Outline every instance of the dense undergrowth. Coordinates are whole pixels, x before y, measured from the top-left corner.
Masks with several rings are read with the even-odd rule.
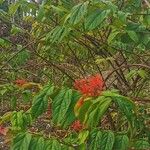
[[[0,0],[0,103],[0,133],[1,149],[24,150],[72,150],[76,149],[87,150],[126,150],[130,149],[141,150],[146,150],[150,149],[150,49],[150,3],[146,0],[131,0],[127,1],[123,0],[60,0],[56,1],[44,0],[41,4],[34,1],[28,2],[24,0],[19,0],[15,2]]]

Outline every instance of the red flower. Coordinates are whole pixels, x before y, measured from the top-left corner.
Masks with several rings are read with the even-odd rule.
[[[17,79],[19,80],[15,80],[15,84],[21,87],[22,86],[27,83],[27,81],[23,79]]]
[[[90,96],[98,96],[101,92],[103,90],[104,82],[101,76],[102,75],[97,74],[96,75],[87,77],[84,79],[75,80],[75,81],[74,85],[75,89],[79,90],[83,95]]]
[[[83,125],[81,124],[79,120],[75,120],[77,121],[74,121],[72,125],[71,124],[71,128],[75,131],[78,132],[83,129]]]
[[[0,126],[0,134],[2,135],[6,135],[8,131],[8,128],[7,128]]]

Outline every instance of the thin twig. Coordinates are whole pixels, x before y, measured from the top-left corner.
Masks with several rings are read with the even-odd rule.
[[[142,64],[126,64],[128,65],[124,65],[119,67],[115,69],[105,78],[105,83],[115,71],[120,69],[122,68],[135,67],[133,66],[137,67],[140,67],[145,68],[150,70],[150,66],[149,66]]]
[[[1,66],[0,70],[2,70],[5,66],[6,65],[14,58],[20,53],[25,50],[28,46],[34,43],[35,43],[35,41],[33,42],[34,41],[31,42],[26,45],[21,49],[15,53],[12,57],[9,58],[5,64]]]
[[[150,8],[150,3],[146,0],[144,0],[145,4]]]
[[[62,72],[62,73],[68,77],[73,81],[75,80],[64,70],[55,64],[50,61],[46,59],[42,56],[36,52],[34,51],[33,53],[45,62],[51,66],[52,66]]]

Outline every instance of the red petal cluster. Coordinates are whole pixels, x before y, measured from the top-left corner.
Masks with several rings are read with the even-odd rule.
[[[81,124],[79,120],[75,120],[77,121],[74,121],[72,125],[71,124],[71,128],[75,131],[78,132],[83,129],[83,125]]]
[[[21,87],[22,86],[27,83],[27,81],[23,79],[17,79],[19,80],[15,80],[15,84]]]
[[[7,128],[0,126],[0,135],[6,135],[8,131],[8,128]]]
[[[74,85],[75,89],[79,90],[81,93],[87,96],[98,96],[101,92],[103,90],[104,82],[101,76],[102,75],[97,74],[96,75],[87,77],[83,79],[75,80],[75,81]]]

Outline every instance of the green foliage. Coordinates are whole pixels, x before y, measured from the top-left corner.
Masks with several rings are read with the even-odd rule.
[[[27,59],[28,61],[30,57],[30,53],[26,50],[25,50],[23,51],[22,51],[15,56],[15,59],[11,60],[11,64],[13,67],[17,67],[23,65],[27,62]],[[18,46],[20,50],[22,47]]]
[[[100,144],[102,137],[102,132],[96,129],[95,129],[91,132],[89,140],[90,143],[90,147],[88,147],[92,150],[92,149],[96,150],[96,149],[100,148]]]
[[[13,141],[12,150],[24,150],[29,148],[29,145],[32,137],[31,136],[29,133],[21,133],[19,134],[15,137]]]
[[[9,7],[9,13],[10,15],[14,15],[17,11],[18,7],[19,9],[20,3],[18,2],[16,3],[12,3]]]
[[[55,124],[58,125],[65,127],[66,127],[72,123],[70,122],[73,122],[75,118],[73,111],[74,106],[77,101],[79,98],[78,92],[77,94],[76,91],[66,88],[62,88],[58,94],[56,95],[52,101],[52,119]]]
[[[43,149],[41,150],[50,150],[48,149],[57,150],[63,150],[68,148],[63,144],[61,144],[55,139],[46,140],[42,137],[37,137],[32,135],[28,133],[19,133],[13,140],[12,146],[12,150],[25,150],[29,149],[32,150],[34,149],[39,150]]]
[[[1,28],[0,49],[1,53],[0,60],[0,69],[1,73],[0,86],[0,90],[2,117],[0,117],[0,125],[8,126],[10,134],[13,136],[11,148],[13,150],[74,150],[72,149],[107,150],[150,149],[149,104],[150,74],[150,52],[150,14],[149,4],[140,0],[119,1],[115,0],[103,1],[105,0],[87,0],[83,1],[71,0],[64,0],[54,1],[50,0],[44,1],[40,4],[23,0],[10,3],[0,0],[0,24]],[[92,95],[87,92],[94,88],[98,81],[94,81],[87,90],[86,84],[90,83],[84,83],[79,91],[75,90],[72,83],[77,79],[83,78],[83,82],[89,75],[100,74],[104,83],[98,94],[94,91]],[[42,130],[35,130],[30,125],[35,126],[39,120],[42,126],[43,120],[45,121],[47,126]],[[28,85],[34,82],[40,82],[38,89]],[[7,104],[10,112],[3,115],[4,111]],[[42,87],[48,80],[52,83]],[[20,83],[15,82],[19,79]],[[32,84],[37,86],[37,83]],[[47,131],[50,125],[50,130]]]
[[[100,121],[102,117],[103,117],[111,103],[111,99],[103,97],[100,97],[98,98],[94,101],[93,99],[93,104],[91,104],[91,107],[90,105],[84,113],[85,113],[85,114],[83,123],[89,127],[94,127],[98,125],[99,123],[99,119]],[[81,115],[83,114],[79,114],[79,116]]]
[[[107,91],[102,94],[105,95],[107,97],[111,97],[114,102],[115,102],[118,107],[119,111],[121,112],[127,117],[128,121],[130,121],[131,124],[133,120],[134,122],[135,116],[136,118],[135,114],[135,111],[136,107],[134,103],[128,98],[112,92]]]
[[[86,141],[89,135],[89,131],[87,130],[83,130],[83,131],[79,133],[78,139],[79,141],[79,145],[82,144],[84,144]]]
[[[12,112],[12,115],[10,119],[12,126],[12,127],[15,131],[16,129],[19,130],[24,130],[28,127],[27,126],[31,124],[32,120],[32,118],[30,114],[28,113],[24,113],[24,111],[22,110],[18,112],[15,112],[17,111]]]
[[[77,5],[73,7],[68,17],[69,19],[69,23],[73,25],[77,24],[82,18],[83,20],[84,15],[88,12],[87,11],[88,2],[84,2],[86,3],[82,3]]]
[[[136,34],[136,32],[132,31],[127,31],[127,32],[129,36],[134,42],[138,42],[138,38]]]
[[[114,138],[114,133],[110,131],[106,131],[108,132],[103,132],[101,141],[100,145],[101,149],[107,150],[111,150],[113,148]],[[106,143],[107,143],[107,144],[106,145]]]
[[[20,28],[13,26],[12,26],[11,30],[12,36],[14,34],[21,33],[22,30]]]
[[[36,96],[35,97],[33,100],[33,103],[31,109],[31,113],[33,118],[36,118],[46,111],[46,110],[48,106],[48,102],[49,96],[51,96],[53,94],[54,90],[54,86],[52,86],[52,87],[48,85],[49,86],[45,86],[47,87],[43,88],[42,92],[41,90],[40,93]]]
[[[59,42],[57,43],[61,42],[64,37],[69,33],[69,29],[65,27],[57,26],[59,27],[54,28],[47,36],[47,41],[49,41],[53,43],[55,42]]]
[[[85,21],[85,29],[88,30],[92,30],[98,27],[104,20],[110,12],[109,10],[105,10],[101,11],[99,10],[97,10],[95,11],[88,16]]]
[[[147,141],[143,139],[138,140],[134,141],[133,146],[134,148],[138,150],[143,149],[149,149],[150,147],[150,143]]]
[[[114,142],[114,133],[110,131],[100,131],[96,129],[92,131],[91,134],[90,139],[89,137],[90,149],[92,150],[92,149],[96,150],[97,149],[112,150],[112,149]]]
[[[113,149],[118,150],[127,150],[129,146],[129,139],[127,135],[116,135],[115,138],[115,142],[113,148]]]

